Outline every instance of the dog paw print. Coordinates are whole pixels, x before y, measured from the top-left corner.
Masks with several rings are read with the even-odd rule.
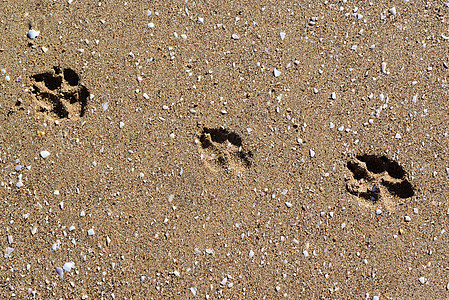
[[[251,151],[247,152],[243,149],[242,139],[237,133],[231,132],[223,128],[210,128],[204,127],[199,137],[199,141],[202,159],[210,169],[217,171],[220,169],[227,171],[240,173],[251,166],[251,158],[253,155]]]
[[[407,179],[407,175],[403,168],[396,162],[391,160],[384,156],[368,155],[367,154],[357,156],[347,162],[347,167],[351,172],[353,178],[348,181],[346,185],[347,190],[352,194],[357,196],[367,201],[372,204],[383,201],[386,207],[393,208],[394,204],[393,199],[396,197],[405,199],[414,196],[414,188]]]
[[[33,98],[38,107],[38,111],[45,114],[49,117],[59,120],[64,119],[77,119],[84,116],[87,106],[88,99],[90,95],[88,89],[81,84],[79,75],[73,70],[69,68],[64,68],[54,67],[51,71],[31,76],[32,86],[31,91],[34,97]]]

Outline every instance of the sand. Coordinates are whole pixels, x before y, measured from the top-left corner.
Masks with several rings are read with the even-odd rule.
[[[283,2],[129,1],[16,1],[0,3],[0,210],[0,299],[87,299],[449,299],[448,231],[448,86],[449,6],[440,1],[335,1]]]

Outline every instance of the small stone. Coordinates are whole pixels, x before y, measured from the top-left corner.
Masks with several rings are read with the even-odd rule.
[[[312,158],[316,155],[315,154],[314,150],[310,149],[309,152],[310,157]]]
[[[237,40],[239,40],[239,36],[236,34],[232,34],[232,39]]]
[[[172,139],[176,138],[175,137],[175,134],[174,133],[170,133],[169,137]]]
[[[107,245],[108,247],[111,242],[111,239],[108,235],[106,238]]]
[[[382,214],[382,210],[380,209],[376,209],[376,213],[377,215],[381,215]]]
[[[253,250],[250,250],[248,256],[250,257],[248,258],[253,258],[255,253],[254,252]]]
[[[406,222],[410,222],[411,220],[412,219],[408,216],[405,216],[404,219]]]
[[[33,235],[35,235],[37,232],[37,228],[35,225],[33,228],[32,226],[31,233]]]
[[[92,228],[88,230],[88,234],[89,236],[93,236],[95,233],[93,228]]]
[[[41,151],[40,153],[41,157],[45,159],[46,158],[49,156],[50,156],[50,152],[43,150],[45,151]]]
[[[381,69],[382,73],[387,74],[386,67],[386,62],[382,62],[381,65]]]
[[[309,255],[307,250],[303,250],[303,254],[305,258],[306,256],[306,259]]]
[[[421,284],[425,284],[427,280],[427,279],[423,276],[419,278],[419,280]]]
[[[41,47],[42,52],[45,53],[48,51],[48,48],[44,47]]]
[[[197,290],[197,288],[195,287],[191,287],[190,290],[194,296],[196,296]]]
[[[396,139],[401,139],[401,137],[400,133],[396,133],[395,138]]]
[[[143,93],[143,97],[147,100],[150,98],[147,93]]]
[[[334,100],[336,100],[336,93],[334,92],[331,93],[331,98]]]
[[[282,39],[283,41],[286,35],[286,33],[284,32],[280,32],[281,41]]]
[[[334,123],[330,122],[329,128],[332,129],[335,127]]]
[[[85,216],[85,212],[83,209],[80,213],[80,216],[83,217]]]
[[[396,15],[397,11],[396,12],[396,7],[393,7],[389,9],[389,13],[391,13],[394,17]]]
[[[285,204],[287,208],[291,208],[292,207],[292,203],[288,202],[285,202]]]
[[[30,30],[29,30],[27,34],[28,38],[33,39],[37,37],[38,35],[39,37],[40,32],[32,29]]]
[[[59,267],[54,268],[56,269],[57,274],[61,277],[63,277],[63,269]]]
[[[281,72],[275,68],[274,69],[273,73],[275,77],[279,77],[281,74]]]
[[[154,28],[155,27],[154,23],[148,23],[147,26],[149,28]]]
[[[74,266],[75,265],[74,262],[66,262],[63,267],[63,270],[67,272],[71,272],[71,270]]]

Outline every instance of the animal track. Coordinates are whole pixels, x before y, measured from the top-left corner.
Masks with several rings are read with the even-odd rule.
[[[393,209],[394,204],[391,197],[387,197],[388,194],[395,197],[404,198],[408,198],[414,196],[414,188],[407,179],[407,174],[397,162],[391,160],[384,156],[368,155],[367,154],[357,156],[347,162],[347,167],[353,173],[353,178],[347,182],[346,188],[350,193],[368,201],[373,204],[382,200],[387,208]]]
[[[253,155],[251,151],[247,152],[243,149],[242,140],[240,136],[237,133],[231,132],[223,128],[210,128],[204,127],[200,135],[199,140],[201,148],[202,156],[208,167],[216,172],[218,168],[223,169],[226,171],[235,171],[239,173],[251,166],[251,159]]]
[[[50,118],[61,119],[76,119],[82,117],[85,113],[87,106],[88,99],[90,94],[87,88],[80,84],[80,77],[75,71],[69,68],[64,68],[54,67],[51,71],[31,76],[32,84],[32,91],[35,101],[39,107],[38,111],[47,114]]]

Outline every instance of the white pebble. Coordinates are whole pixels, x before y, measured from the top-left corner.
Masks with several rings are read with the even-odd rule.
[[[286,35],[286,33],[284,32],[280,32],[281,41],[282,39],[283,41]]]
[[[119,124],[119,128],[122,129],[124,126],[125,125],[124,122],[120,122]]]
[[[410,222],[411,220],[412,219],[408,216],[405,216],[404,219],[406,222]]]
[[[28,31],[27,36],[31,39],[33,39],[37,37],[38,35],[39,37],[40,32],[32,29]]]
[[[45,151],[41,151],[40,153],[41,157],[45,159],[46,158],[50,155],[50,152],[43,150]]]
[[[401,139],[401,137],[400,133],[396,133],[395,138],[396,139]]]
[[[306,256],[306,259],[309,255],[307,250],[303,250],[303,254],[305,258]]]
[[[95,233],[93,228],[92,228],[88,230],[88,234],[89,236],[93,236]]]
[[[147,26],[149,28],[154,28],[154,23],[148,23]]]
[[[190,290],[194,296],[196,296],[197,290],[197,288],[195,287],[191,287]]]
[[[314,150],[310,149],[309,152],[310,157],[312,158],[316,155],[315,154]]]
[[[63,267],[63,270],[67,272],[71,272],[71,270],[74,266],[75,265],[74,262],[66,262]]]
[[[148,94],[144,93],[143,92],[143,96],[147,101],[149,98]]]
[[[379,300],[380,299],[379,296],[373,296],[372,300]]]
[[[391,13],[394,17],[396,15],[397,11],[396,12],[396,7],[393,7],[389,9],[389,13]]]
[[[381,215],[382,214],[382,210],[380,209],[376,209],[376,213],[377,215]]]
[[[239,40],[239,36],[236,34],[232,34],[232,39],[237,40]]]
[[[204,18],[200,17],[197,19],[198,23],[204,23]]]
[[[253,250],[250,250],[248,255],[249,255],[250,258],[253,258],[255,253],[254,252]]]
[[[292,203],[288,202],[285,202],[285,204],[287,208],[291,208],[292,207]]]
[[[386,67],[386,62],[382,62],[381,65],[381,69],[382,73],[387,74]]]
[[[331,93],[331,97],[334,101],[336,98],[336,93],[334,92]]]
[[[275,68],[274,69],[273,73],[275,77],[279,77],[281,74],[281,72]]]
[[[332,129],[335,127],[335,124],[331,122],[330,123],[329,128]]]
[[[426,283],[427,279],[426,278],[422,276],[422,277],[419,278],[420,283],[422,284]]]

